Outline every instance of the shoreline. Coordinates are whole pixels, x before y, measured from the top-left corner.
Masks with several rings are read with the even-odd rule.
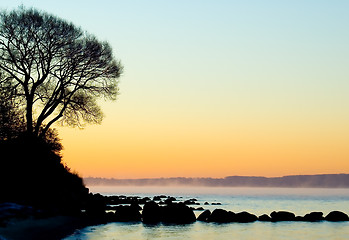
[[[6,225],[0,227],[0,240],[24,240],[22,239],[31,240],[60,240],[72,234],[77,230],[89,226],[98,224],[81,217],[67,216],[53,216],[51,217],[43,218],[39,218],[29,217],[25,219],[19,219],[15,218],[10,220]]]

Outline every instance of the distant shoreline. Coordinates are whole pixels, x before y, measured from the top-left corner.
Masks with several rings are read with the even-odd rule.
[[[162,186],[192,186],[215,187],[272,187],[295,188],[349,188],[349,174],[319,174],[315,175],[291,175],[280,177],[269,177],[241,176],[229,176],[222,178],[188,178],[184,177],[166,178],[153,178],[131,179],[99,178],[93,177],[84,178],[84,181],[87,186]]]

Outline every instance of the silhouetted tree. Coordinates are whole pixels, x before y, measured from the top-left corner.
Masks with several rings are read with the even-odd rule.
[[[0,14],[0,70],[4,73],[0,81],[0,86],[10,94],[13,102],[21,105],[25,113],[26,132],[35,136],[44,136],[54,122],[59,121],[63,124],[82,127],[84,123],[100,123],[103,115],[96,101],[100,98],[115,100],[118,93],[118,79],[122,71],[122,65],[114,59],[111,48],[107,42],[100,42],[96,38],[70,23],[55,16],[33,9],[27,9],[22,6],[17,9],[9,12],[3,10]]]

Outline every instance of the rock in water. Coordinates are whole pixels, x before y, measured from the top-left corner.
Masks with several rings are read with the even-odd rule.
[[[212,213],[208,218],[208,222],[224,223],[233,222],[235,221],[235,213],[229,211],[229,212],[223,209],[215,209]]]
[[[121,222],[140,221],[141,219],[141,214],[140,214],[138,209],[137,206],[139,207],[139,206],[132,205],[130,206],[117,206],[116,208],[115,217],[115,221]]]
[[[181,223],[179,224],[187,223],[191,223],[196,221],[196,218],[194,213],[192,209],[191,209],[183,203],[172,203],[165,206],[163,207],[162,211],[163,217],[162,215],[162,220],[163,222],[172,223]]]
[[[150,201],[145,204],[143,208],[142,218],[144,223],[156,223],[160,222],[173,223],[177,223],[182,224],[195,222],[196,218],[194,213],[192,209],[191,209],[183,203],[171,203],[165,206],[161,207],[156,203],[154,201]]]
[[[338,211],[333,211],[329,213],[325,218],[325,220],[334,222],[341,221],[349,221],[349,219],[348,215],[342,212]]]
[[[303,218],[302,220],[305,221],[311,222],[320,221],[324,219],[323,214],[322,212],[313,212],[306,214]]]
[[[200,214],[197,219],[199,221],[203,221],[207,222],[209,217],[211,216],[211,212],[210,210],[206,210]]]
[[[143,208],[142,217],[142,221],[145,223],[157,223],[161,221],[161,210],[159,205],[153,201],[148,201],[150,202],[145,203]]]
[[[284,221],[295,221],[295,214],[290,212],[284,211],[279,211],[277,212],[273,211],[270,215],[273,222]]]
[[[243,211],[245,212],[242,212],[235,214],[235,221],[237,222],[244,223],[253,222],[257,221],[258,217],[250,213]]]
[[[266,214],[264,214],[258,217],[259,222],[260,221],[269,222],[271,221],[271,217]]]

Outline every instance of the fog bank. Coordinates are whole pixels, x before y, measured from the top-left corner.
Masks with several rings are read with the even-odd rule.
[[[98,185],[109,186],[196,186],[219,187],[282,187],[297,188],[301,187],[306,188],[349,188],[349,174],[321,174],[317,175],[294,175],[279,177],[272,177],[270,178],[266,177],[244,176],[228,176],[224,178],[186,178],[182,177],[170,178],[156,178],[134,179],[97,178],[93,177],[84,178],[84,181],[87,186],[94,186]]]

